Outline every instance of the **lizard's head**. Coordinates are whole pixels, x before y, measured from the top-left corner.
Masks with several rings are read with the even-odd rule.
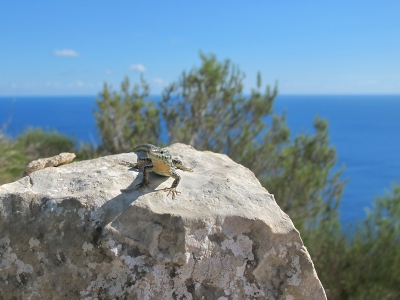
[[[152,148],[148,150],[148,155],[152,161],[153,160],[164,161],[171,160],[171,155],[169,151],[165,148]]]

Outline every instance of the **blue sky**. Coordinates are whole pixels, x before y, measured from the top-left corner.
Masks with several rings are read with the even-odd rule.
[[[200,65],[199,51],[215,54],[220,61],[229,58],[246,73],[245,86],[247,92],[255,85],[257,71],[261,72],[265,84],[278,83],[280,94],[400,94],[400,1],[250,1],[173,1],[74,1],[31,1],[3,1],[0,5],[0,96],[19,95],[97,95],[105,81],[117,89],[124,76],[128,75],[132,82],[138,81],[141,72],[151,86],[151,93],[159,95],[165,85],[178,79],[182,71]]]

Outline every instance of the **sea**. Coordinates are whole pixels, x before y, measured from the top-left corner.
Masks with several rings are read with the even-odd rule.
[[[400,95],[278,95],[274,103],[274,113],[286,113],[287,122],[293,136],[302,133],[308,133],[313,134],[313,121],[316,116],[328,120],[330,142],[336,149],[338,160],[336,168],[344,168],[342,179],[348,181],[345,187],[339,209],[341,222],[344,228],[350,227],[365,218],[367,208],[372,208],[373,200],[391,189],[391,185],[395,183],[400,184]],[[17,97],[0,97],[0,127],[5,134],[11,137],[16,137],[26,129],[31,127],[41,127],[48,130],[54,130],[75,138],[79,141],[89,142],[95,146],[99,145],[100,141],[96,127],[93,112],[96,108],[95,100],[96,96],[69,96]]]

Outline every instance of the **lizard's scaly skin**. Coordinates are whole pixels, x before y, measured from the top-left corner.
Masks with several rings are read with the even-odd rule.
[[[149,185],[148,176],[148,172],[154,172],[160,175],[165,176],[173,177],[175,179],[170,188],[165,188],[165,191],[168,191],[167,197],[171,193],[174,200],[175,196],[181,192],[176,190],[176,189],[181,179],[180,175],[176,172],[176,168],[184,171],[193,172],[193,170],[189,168],[185,167],[179,159],[173,159],[170,153],[166,148],[162,148],[149,144],[143,144],[134,148],[131,152],[147,152],[148,157],[138,159],[137,163],[133,164],[128,162],[124,162],[120,163],[138,170],[143,166],[143,179],[141,183],[137,184],[134,188],[122,190],[122,191],[127,192],[141,188]]]

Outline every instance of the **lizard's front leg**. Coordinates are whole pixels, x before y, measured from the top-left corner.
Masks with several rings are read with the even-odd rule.
[[[154,166],[152,165],[145,165],[143,169],[143,177],[142,182],[138,184],[133,188],[122,190],[120,191],[126,192],[130,192],[137,189],[142,188],[146,186],[149,186],[148,175],[148,173],[153,171],[154,170]]]
[[[173,198],[174,200],[176,195],[181,193],[181,192],[176,190],[176,188],[178,185],[181,179],[180,175],[174,171],[173,171],[171,175],[171,177],[173,177],[175,179],[170,188],[165,188],[164,191],[168,191],[167,197],[171,192],[172,196],[172,200]]]
[[[175,167],[179,169],[184,171],[193,172],[193,170],[191,168],[185,167],[180,159],[175,158],[172,160]]]

